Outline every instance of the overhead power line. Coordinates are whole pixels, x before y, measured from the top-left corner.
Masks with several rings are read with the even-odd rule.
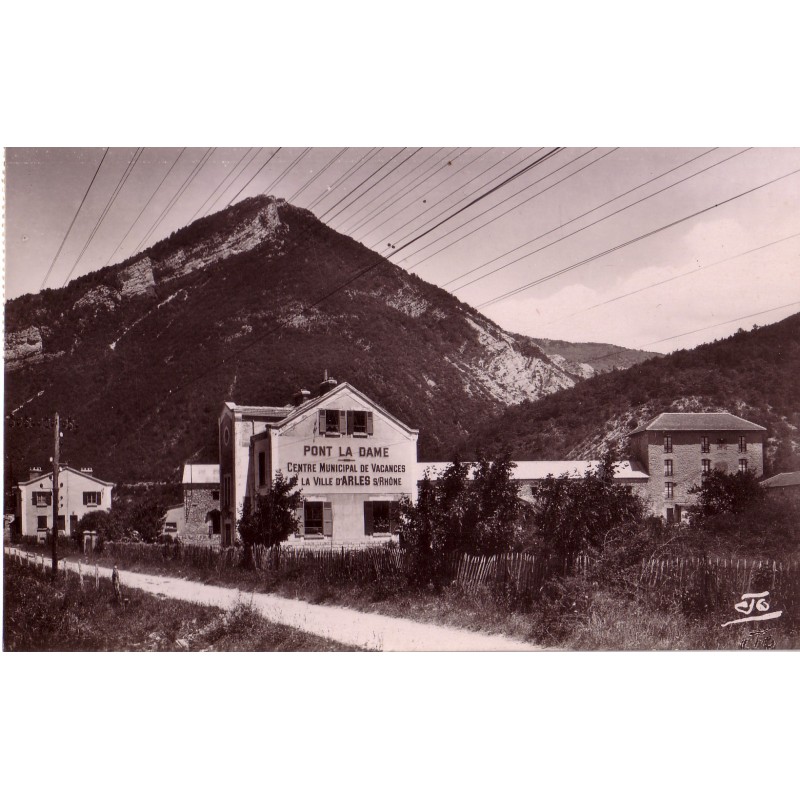
[[[237,168],[247,156],[250,152],[251,148],[247,148],[240,158],[216,186],[190,219],[189,223],[193,222],[218,191],[222,185],[226,182]]]
[[[255,148],[253,153],[247,161],[233,177],[215,199],[208,210],[213,211],[215,205],[220,202],[225,194],[238,179],[247,169],[257,156],[262,152],[263,148]]]
[[[137,148],[129,161],[127,166],[105,206],[82,248],[67,275],[62,283],[62,288],[67,284],[81,259],[89,247],[125,183],[135,167],[144,149],[145,148]]]
[[[417,236],[402,247],[404,248],[409,246],[465,210],[533,169],[559,152],[563,148],[553,148],[542,156],[535,162],[519,170],[499,185],[485,192],[476,198],[467,206],[456,211],[446,219],[434,225],[427,231]],[[310,304],[309,308],[315,308],[382,264],[386,263],[386,259],[380,257],[326,293]],[[233,357],[239,356],[260,342],[284,328],[289,323],[283,320],[239,349],[234,353]],[[169,391],[170,396],[192,385],[217,369],[231,357],[219,362]]]
[[[800,168],[783,175],[740,193],[662,226],[594,255],[544,276],[523,286],[502,294],[477,306],[478,310],[527,290],[593,261],[650,237],[714,209],[718,208],[768,186],[772,185],[791,176],[800,172]]]
[[[454,189],[444,197],[421,212],[403,225],[386,235],[386,238],[393,239],[397,233],[421,217],[428,215],[435,208],[458,192],[462,191],[473,182],[501,164],[505,160],[518,152],[522,148],[517,148],[502,159],[484,170],[470,180]],[[480,191],[491,184],[495,180],[499,180],[507,174],[520,166],[533,155],[528,154],[501,173],[480,185],[475,191]],[[402,235],[396,242],[400,245],[405,238],[414,234],[432,220],[429,219],[428,223],[422,223],[412,230]],[[435,219],[456,207],[463,200],[458,200],[432,218]],[[469,165],[464,165],[463,169]]]
[[[421,186],[431,180],[440,172],[452,166],[456,161],[464,156],[470,148],[465,148],[460,152],[453,156],[459,148],[455,148],[442,158],[442,162],[437,169],[435,165],[425,172],[426,176],[431,169],[435,170],[431,174],[426,177],[423,175],[411,186],[398,197],[396,202],[398,202]],[[385,223],[382,222],[375,225],[359,237],[362,242]],[[413,198],[401,208],[392,212],[394,216],[398,216],[417,201]],[[361,227],[384,213],[388,208],[377,211],[370,219],[358,226]],[[353,233],[359,229],[354,227]]]
[[[108,153],[109,149],[107,146],[91,180],[66,233],[40,285],[39,291],[42,291],[65,244],[80,212],[103,164]]]
[[[354,231],[366,224],[379,215],[386,209],[399,194],[402,198],[401,192],[407,187],[415,181],[421,179],[422,175],[417,178],[411,177],[417,171],[423,168],[427,163],[435,158],[439,154],[446,148],[438,148],[423,161],[398,181],[395,185],[403,183],[401,187],[378,206],[369,210],[358,219],[349,229],[345,229],[341,231],[344,235],[349,235]],[[424,174],[436,167],[433,164]],[[450,152],[455,152],[456,147]]]
[[[144,244],[159,227],[169,214],[185,191],[202,169],[210,158],[216,148],[209,148],[194,167],[158,217],[150,227],[134,249],[134,253],[139,252]]]
[[[539,192],[531,196],[527,197],[468,232],[407,268],[409,272],[437,254],[476,233],[492,223],[554,188],[585,169],[610,155],[618,148],[610,150],[556,182],[547,186]],[[444,233],[429,243],[417,249],[411,256],[415,255],[452,234],[521,194],[576,162],[593,152],[597,148],[591,148],[571,160],[511,195],[499,201],[476,216],[466,221],[460,225]]]
[[[261,167],[256,172],[230,201],[226,204],[226,208],[231,206],[236,200],[248,187],[252,182],[271,162],[278,154],[282,148],[278,147]]]
[[[306,207],[309,211],[313,211],[314,207],[323,200],[328,197],[342,185],[344,181],[364,165],[374,158],[380,150],[380,148],[371,148],[354,164],[350,166],[343,175],[336,179],[332,185],[328,187],[318,194],[316,198],[309,203]]]
[[[387,166],[403,152],[407,148],[402,148],[387,161],[382,164],[365,178],[356,186],[339,200],[319,217],[323,221],[323,217],[332,213],[339,205],[350,197],[356,192],[366,183]],[[341,211],[329,218],[328,223],[340,213]],[[349,207],[349,203],[345,208]]]
[[[271,184],[264,190],[263,194],[270,195],[272,191],[289,172],[307,155],[311,148],[305,148],[291,163],[277,178],[273,180]]]
[[[634,349],[642,349],[654,345],[659,344],[686,336],[748,319],[792,307],[800,304],[799,300],[728,320],[707,326],[660,339],[637,345],[633,348],[629,347],[621,347],[600,355],[591,357],[592,362],[603,359]]]
[[[365,202],[365,204],[358,208],[338,224],[337,228],[341,233],[346,229],[347,223],[366,209],[374,209],[378,200],[413,173],[418,169],[420,165],[411,168],[407,173],[388,185],[382,192],[369,200]],[[418,148],[402,162],[392,172],[400,167],[416,155],[423,148]],[[385,181],[390,172],[375,185]],[[371,213],[368,210],[367,214]]]
[[[336,161],[350,148],[342,148],[339,152],[334,155],[325,165],[322,169],[317,172],[312,174],[308,181],[293,194],[288,200],[289,203],[293,203],[297,197],[324,174],[332,165]]]
[[[138,215],[122,238],[114,251],[105,263],[109,264],[135,226],[138,222],[144,212],[149,206],[155,196],[167,178],[172,172],[186,148],[182,148],[174,161],[144,205]]]
[[[670,277],[644,286],[636,289],[555,319],[550,322],[553,323],[568,319],[591,310],[608,305],[619,300],[641,293],[649,289],[664,285],[671,282],[713,267],[774,246],[800,236],[800,231],[788,236],[778,239],[748,250],[705,265],[699,266]]]
[[[691,163],[716,149],[712,148],[670,169],[616,196],[561,224],[556,226],[512,249],[444,283],[442,289],[505,257],[562,228],[577,221],[665,176]],[[677,182],[608,215],[568,235],[571,236],[576,234],[672,187],[701,173],[697,172]],[[480,277],[451,290],[455,292],[490,275],[499,270],[495,270]],[[548,247],[568,237],[564,237],[547,245]],[[524,258],[540,251],[536,250],[521,257]],[[503,269],[521,259],[517,259],[499,269]],[[705,169],[709,169],[723,162],[718,162]]]

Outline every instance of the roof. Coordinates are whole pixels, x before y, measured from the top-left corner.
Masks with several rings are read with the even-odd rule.
[[[219,484],[220,480],[219,464],[196,464],[186,463],[184,466],[182,484]]]
[[[418,435],[418,430],[410,427],[396,418],[360,391],[345,381],[324,394],[314,398],[293,409],[291,413],[272,427],[280,428],[290,423],[310,410],[316,407],[333,396],[347,389],[356,395],[366,403],[374,408],[387,418],[407,432]]]
[[[254,417],[268,417],[276,419],[281,419],[285,417],[293,411],[295,407],[291,405],[281,406],[269,406],[239,405],[229,401],[224,404],[231,410],[237,412],[243,416]]]
[[[800,472],[784,472],[761,481],[761,486],[768,488],[784,487],[800,485]]]
[[[700,430],[715,431],[766,431],[765,427],[736,416],[728,412],[664,412],[648,423],[639,427],[632,431],[631,435],[647,431],[696,431]]]
[[[58,473],[71,472],[105,486],[113,487],[114,483],[97,478],[93,473],[81,471],[69,466],[61,466]],[[49,477],[52,481],[52,470],[38,475],[27,480],[18,482],[17,486],[26,486],[43,480]]]
[[[597,460],[572,460],[568,461],[518,461],[512,471],[512,479],[520,481],[542,480],[551,475],[555,477],[559,477],[566,474],[571,478],[582,478],[588,468],[597,468],[601,462]],[[615,480],[648,480],[649,476],[635,460],[625,460],[615,462]],[[417,467],[417,479],[421,481],[427,469],[434,479],[452,464],[449,462],[418,462]]]

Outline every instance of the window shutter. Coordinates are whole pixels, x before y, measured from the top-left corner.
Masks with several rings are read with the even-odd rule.
[[[369,411],[367,413],[367,435],[373,435],[373,412]]]
[[[372,502],[366,501],[364,503],[364,531],[365,535],[369,536],[373,535],[374,528],[373,517],[373,506]]]
[[[344,434],[348,433],[347,422],[348,424],[347,416],[347,412],[344,410],[339,410],[339,430],[340,434]]]
[[[37,506],[37,494],[36,492],[32,492],[31,497],[31,502],[33,506]]]
[[[297,508],[293,512],[297,522],[297,528],[294,535],[298,538],[304,535],[304,504],[301,502]]]
[[[319,427],[318,434],[323,435],[326,431],[326,414],[325,410],[320,410],[319,412],[318,429]]]
[[[396,532],[399,510],[398,503],[394,502],[390,502],[389,507],[389,530],[391,535],[394,535]]]
[[[332,506],[331,502],[323,502],[323,535],[330,537],[332,534]]]
[[[354,411],[347,411],[347,425],[346,434],[352,435],[354,431]]]

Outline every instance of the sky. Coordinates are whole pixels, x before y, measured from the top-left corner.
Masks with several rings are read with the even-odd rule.
[[[800,148],[625,148],[620,147],[521,148],[291,148],[10,148],[6,150],[6,297],[61,286],[80,275],[119,262],[199,217],[255,194],[272,194],[312,210],[323,222],[390,258],[394,263],[451,292],[509,330],[537,337],[599,342],[664,352],[692,346],[800,312]]]

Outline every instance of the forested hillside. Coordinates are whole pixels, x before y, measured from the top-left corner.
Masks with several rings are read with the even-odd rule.
[[[524,402],[484,422],[476,434],[461,440],[461,451],[471,455],[478,449],[509,451],[516,459],[553,459],[598,456],[609,443],[625,454],[628,432],[663,411],[702,411],[727,410],[768,427],[767,467],[771,473],[800,467],[800,313],[778,323],[739,332],[728,338],[588,379],[563,392],[531,402]]]
[[[118,481],[174,479],[185,460],[214,461],[217,457],[217,418],[222,403],[284,405],[299,388],[314,390],[327,370],[336,379],[354,384],[401,419],[420,429],[420,453],[423,458],[445,457],[458,439],[472,431],[478,422],[511,404],[574,385],[582,376],[554,363],[527,337],[510,334],[446,292],[397,267],[355,241],[328,228],[310,212],[262,195],[197,221],[127,261],[77,279],[64,288],[21,297],[6,303],[6,408],[25,424],[6,425],[6,465],[20,475],[31,465],[46,466],[51,446],[50,436],[34,427],[55,410],[78,421],[80,432],[65,436],[63,457],[76,466],[92,466],[101,477]]]

